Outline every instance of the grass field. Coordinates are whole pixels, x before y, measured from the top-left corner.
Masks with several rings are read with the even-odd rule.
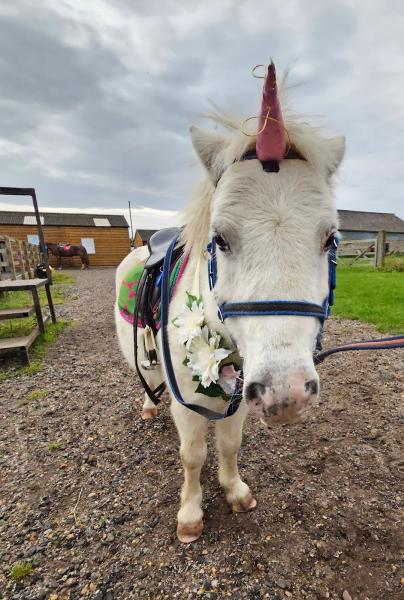
[[[31,364],[27,367],[8,368],[4,369],[0,368],[0,381],[12,376],[13,377],[37,372],[41,368],[42,360],[49,346],[54,342],[57,337],[70,323],[60,320],[56,323],[47,322],[45,329],[45,333],[39,336],[35,341],[30,351]],[[21,336],[29,334],[36,325],[36,318],[33,316],[28,318],[0,321],[0,338],[4,338]],[[30,292],[21,291],[5,293],[0,299],[0,309],[24,307],[32,305],[32,296]],[[63,304],[67,295],[67,286],[75,281],[73,277],[60,273],[53,273],[53,285],[51,289],[54,304]],[[41,304],[43,308],[47,307],[47,300],[45,291],[42,287],[39,292]]]
[[[337,286],[332,314],[352,319],[359,320],[374,324],[381,332],[404,333],[404,272],[396,271],[381,271],[369,266],[358,266],[346,267],[339,265],[337,271]]]

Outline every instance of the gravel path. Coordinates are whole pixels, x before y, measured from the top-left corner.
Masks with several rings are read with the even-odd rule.
[[[303,424],[264,430],[253,418],[248,422],[239,464],[259,503],[255,513],[229,514],[216,479],[216,463],[210,442],[210,457],[203,472],[205,517],[205,532],[197,543],[183,547],[175,539],[175,523],[181,474],[176,433],[166,403],[156,420],[143,423],[140,417],[139,386],[121,358],[116,344],[112,311],[114,297],[113,270],[75,272],[78,299],[56,308],[60,317],[77,319],[77,324],[64,333],[50,351],[42,373],[0,383],[0,599],[63,599],[120,600],[143,598],[239,598],[280,600],[286,598],[376,600],[400,598],[400,564],[403,454],[402,449],[404,352],[338,355],[322,366],[322,401]],[[326,345],[375,335],[373,328],[359,323],[334,320],[329,323]],[[18,584],[9,579],[10,565],[21,560],[32,561],[33,573]],[[30,392],[41,390],[43,398],[27,401]]]

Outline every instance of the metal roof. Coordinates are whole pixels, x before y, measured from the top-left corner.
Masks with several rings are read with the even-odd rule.
[[[157,230],[158,229],[137,229],[136,231],[140,236],[142,240],[143,241],[147,242],[150,238]]]
[[[55,213],[41,212],[40,215],[44,226],[86,227],[97,227],[96,222],[100,219],[107,219],[111,227],[128,227],[128,223],[123,215],[97,214],[62,213]],[[23,225],[28,222],[23,220],[27,217],[33,217],[33,224],[35,224],[35,219],[34,212],[30,211],[0,211],[0,224],[7,225]]]
[[[378,231],[385,230],[386,232],[397,233],[404,232],[404,221],[392,213],[373,212],[342,210],[338,210],[340,225],[339,229],[342,231]]]

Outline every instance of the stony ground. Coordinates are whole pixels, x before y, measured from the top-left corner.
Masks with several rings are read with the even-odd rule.
[[[201,539],[189,547],[178,544],[174,532],[181,475],[177,438],[166,404],[155,421],[141,422],[138,384],[118,353],[112,314],[113,294],[113,270],[77,271],[77,299],[57,308],[60,316],[77,319],[77,326],[67,329],[49,353],[44,370],[34,376],[2,382],[0,392],[0,599],[85,599],[98,600],[179,598],[316,599],[375,600],[404,598],[399,554],[402,547],[403,465],[403,354],[399,351],[337,355],[321,367],[322,401],[304,424],[267,430],[252,419],[248,422],[240,460],[241,470],[259,502],[255,513],[229,514],[216,479],[216,463],[212,450],[203,474],[205,498],[205,531]],[[363,324],[334,320],[329,323],[326,345],[372,335],[376,332]],[[19,584],[9,579],[10,567],[17,561],[31,561],[34,571]],[[29,394],[34,391],[43,397],[28,401]]]

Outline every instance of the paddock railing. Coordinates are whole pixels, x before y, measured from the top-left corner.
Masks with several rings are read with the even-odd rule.
[[[0,279],[3,280],[9,279],[13,280],[24,279],[34,279],[36,275],[35,273],[37,265],[42,262],[41,254],[38,246],[29,243],[24,241],[13,239],[6,235],[0,235]]]
[[[338,249],[338,257],[344,260],[345,264],[349,266],[353,265],[358,259],[367,260],[373,263],[376,267],[383,266],[385,258],[388,254],[394,254],[400,251],[400,244],[395,240],[386,240],[386,231],[379,231],[375,239],[345,240],[341,240]]]

